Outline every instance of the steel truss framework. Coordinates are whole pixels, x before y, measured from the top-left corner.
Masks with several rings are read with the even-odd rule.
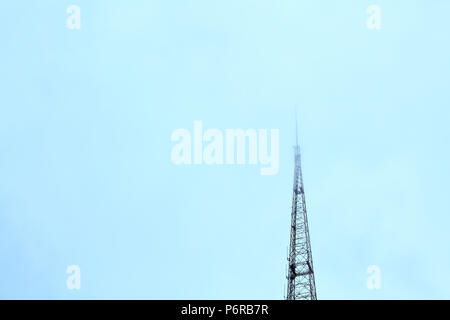
[[[288,265],[287,280],[288,282],[286,300],[317,300],[313,263],[311,249],[307,214],[302,174],[300,149],[297,142],[296,146],[294,147],[295,161],[291,223],[290,242],[288,257]]]

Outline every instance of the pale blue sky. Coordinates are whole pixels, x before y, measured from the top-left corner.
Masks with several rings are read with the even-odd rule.
[[[0,17],[0,298],[24,298],[275,299],[283,298],[292,188],[294,128],[293,107],[298,107],[307,206],[319,299],[450,298],[449,167],[450,69],[449,0],[347,1],[123,1],[18,1],[2,2]],[[193,127],[193,120],[202,120],[205,128],[271,128],[280,129],[280,167],[277,176],[261,176],[257,166],[174,166],[170,160],[172,130]],[[366,8],[371,4],[380,5],[382,17],[381,31],[366,29]],[[382,269],[382,289],[374,292],[366,289],[367,267],[374,264]],[[81,266],[81,291],[66,289],[66,267],[73,264]],[[67,7],[73,3],[81,7],[81,30],[66,29]]]

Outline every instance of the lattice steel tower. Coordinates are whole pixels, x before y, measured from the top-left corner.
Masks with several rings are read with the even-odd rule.
[[[288,265],[287,280],[288,282],[286,300],[317,300],[313,263],[310,241],[308,222],[303,181],[302,174],[300,148],[298,144],[298,137],[296,137],[296,146],[294,147],[295,161],[293,193],[291,220],[290,243],[288,257]]]

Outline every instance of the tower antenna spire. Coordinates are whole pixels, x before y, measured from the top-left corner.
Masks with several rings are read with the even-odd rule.
[[[291,219],[290,234],[290,241],[288,263],[288,273],[286,299],[291,300],[316,300],[317,298],[314,273],[310,239],[303,180],[302,174],[300,148],[298,144],[298,132],[297,113],[295,109],[296,137],[296,145],[294,149],[294,155],[295,163]]]
[[[295,115],[295,120],[296,136],[296,147],[298,147],[298,125],[297,114],[297,110],[295,107],[294,111]]]

